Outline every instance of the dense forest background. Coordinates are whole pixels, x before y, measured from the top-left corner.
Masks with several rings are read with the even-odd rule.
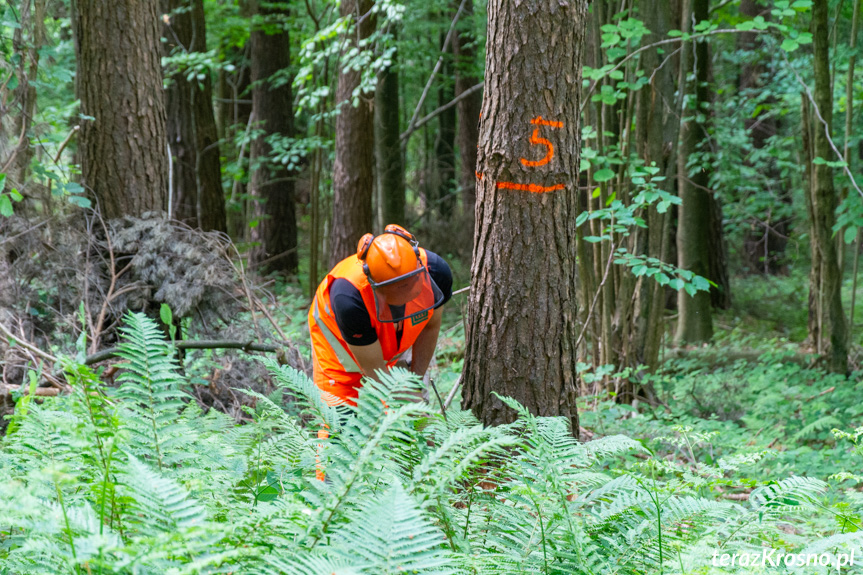
[[[858,277],[863,221],[863,84],[857,64],[861,0],[609,0],[511,3],[494,0],[291,0],[8,0],[0,6],[0,406],[5,434],[0,452],[0,573],[110,572],[435,573],[721,573],[713,554],[774,549],[839,556],[854,549],[863,563],[861,381],[863,362]],[[369,387],[356,419],[344,424],[319,398],[309,381],[308,306],[330,266],[355,252],[360,236],[399,223],[448,261],[456,278],[430,377],[438,384],[427,408],[399,401],[419,383],[400,371]],[[334,431],[328,439],[313,435],[322,424]],[[325,465],[328,482],[313,479]]]

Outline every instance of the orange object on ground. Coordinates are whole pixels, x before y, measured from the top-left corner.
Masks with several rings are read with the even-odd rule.
[[[411,347],[434,313],[434,294],[426,293],[426,289],[405,304],[401,341],[397,341],[395,322],[381,321],[376,311],[376,298],[374,290],[363,268],[363,261],[356,255],[352,255],[335,266],[321,283],[318,288],[308,316],[312,344],[313,380],[321,390],[323,399],[330,405],[346,403],[354,406],[363,375],[356,360],[342,336],[334,315],[329,296],[329,286],[337,279],[342,278],[350,282],[360,293],[381,346],[384,359],[389,367],[393,367],[403,353]],[[424,249],[418,248],[422,265],[426,269],[428,265],[427,255]],[[432,307],[428,310],[430,297]]]
[[[325,474],[320,458],[320,454],[323,448],[323,444],[318,442],[316,453],[316,479],[323,481],[325,480]],[[320,429],[317,434],[318,439],[329,439],[329,434],[325,424],[325,428]]]

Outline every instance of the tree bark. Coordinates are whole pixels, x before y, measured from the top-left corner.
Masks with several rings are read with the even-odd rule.
[[[224,195],[222,190],[219,142],[212,101],[212,82],[209,74],[205,74],[203,79],[186,80],[186,70],[172,76],[166,92],[167,127],[172,159],[172,217],[193,227],[208,231],[227,231]],[[165,26],[163,47],[167,55],[177,52],[206,52],[206,27],[203,0],[162,0],[163,11],[171,18]]]
[[[489,18],[485,85],[480,132],[479,164],[481,176],[477,184],[477,216],[468,317],[463,406],[471,409],[483,423],[491,425],[513,421],[515,415],[494,393],[514,398],[535,414],[568,418],[574,434],[578,434],[576,371],[576,219],[580,136],[581,71],[587,7],[583,0],[548,4],[534,0],[519,3],[493,0],[488,5]]]
[[[396,53],[393,57],[393,65],[385,70],[379,75],[375,98],[375,129],[376,163],[383,201],[383,218],[386,225],[392,223],[407,226],[405,215],[405,181],[400,142],[399,89],[399,73]]]
[[[678,266],[710,279],[710,234],[712,230],[711,205],[714,201],[708,188],[709,173],[700,165],[689,171],[687,165],[689,157],[697,151],[699,141],[707,136],[707,121],[709,97],[708,77],[709,73],[709,54],[707,41],[699,41],[694,44],[695,81],[691,88],[695,95],[694,109],[689,112],[695,116],[683,126],[682,145],[678,158],[679,192],[682,202],[680,206],[677,234]],[[708,341],[712,338],[711,298],[708,292],[697,292],[693,297],[681,289],[678,293],[679,318],[675,338],[677,343],[700,343]],[[694,0],[693,13],[695,22],[709,20],[709,0]]]
[[[218,107],[219,127],[223,145],[222,151],[226,157],[235,157],[238,164],[247,166],[248,146],[235,145],[237,133],[243,133],[247,130],[252,111],[251,98],[251,77],[250,54],[251,42],[247,40],[243,47],[225,46],[221,49],[227,54],[226,60],[234,62],[235,68],[231,73],[223,69],[219,73],[219,94],[220,102]],[[226,207],[226,213],[228,232],[231,237],[238,240],[247,240],[249,231],[247,225],[247,183],[242,179],[234,179]]]
[[[76,88],[82,115],[94,118],[82,122],[79,139],[82,184],[94,197],[103,216],[110,219],[126,215],[137,216],[149,211],[164,211],[167,207],[168,143],[160,55],[160,25],[156,0],[78,0],[75,24],[75,38],[77,69]]]
[[[438,115],[438,131],[435,138],[434,148],[435,166],[435,188],[433,201],[441,218],[446,222],[451,218],[455,205],[456,198],[453,194],[454,189],[455,171],[456,108],[449,108]],[[452,64],[445,61],[442,71],[438,78],[438,107],[443,106],[454,99],[454,89],[450,79],[452,75]],[[451,53],[450,46],[443,46],[443,52]]]
[[[456,141],[459,153],[459,181],[464,212],[473,218],[476,199],[477,150],[479,131],[479,116],[482,104],[482,91],[476,91],[457,103],[457,132]],[[457,97],[479,83],[479,79],[474,71],[477,59],[474,36],[470,27],[473,23],[473,0],[465,0],[464,8],[453,37],[453,52],[455,67],[455,96]],[[459,0],[454,0],[455,10],[460,4]]]
[[[779,187],[775,192],[777,210],[770,208],[763,221],[754,221],[744,240],[744,252],[748,266],[752,270],[766,274],[787,274],[785,253],[791,221],[785,214],[792,201],[791,195],[784,185],[775,161],[770,159],[764,178]],[[755,32],[745,32],[739,35],[741,49],[747,53],[739,78],[739,89],[742,97],[761,95],[773,80],[773,74],[765,59],[762,36]],[[746,117],[745,124],[754,149],[759,150],[766,148],[769,139],[778,133],[780,121],[776,114],[762,111],[753,117]],[[740,13],[750,19],[760,15],[769,20],[771,16],[769,8],[758,4],[755,0],[741,0]],[[776,103],[776,99],[771,96],[764,101],[768,108]]]
[[[20,107],[20,112],[12,125],[11,132],[17,140],[10,152],[11,165],[9,165],[5,187],[23,192],[28,201],[15,209],[17,213],[27,213],[34,199],[32,186],[28,186],[31,162],[35,151],[35,146],[31,146],[33,120],[36,114],[38,73],[41,49],[45,43],[45,4],[43,0],[21,2],[18,15],[19,27],[14,29],[12,41],[13,53],[19,56],[14,74],[18,84],[12,92],[12,102]],[[50,195],[46,194],[42,199],[49,207],[51,200]],[[7,162],[7,158],[0,157],[0,170]],[[0,126],[0,137],[5,137],[2,126]]]
[[[291,80],[283,78],[274,78],[275,74],[290,67],[290,44],[286,20],[288,9],[278,5],[268,6],[262,3],[257,12],[264,22],[254,28],[251,35],[251,79],[253,87],[253,114],[257,125],[263,130],[263,134],[252,142],[250,159],[253,167],[249,191],[255,198],[255,212],[258,218],[258,225],[252,229],[252,240],[261,243],[253,252],[252,260],[263,267],[264,271],[295,274],[298,266],[297,237],[294,192],[296,174],[284,165],[268,159],[273,150],[267,139],[274,136],[294,137]]]
[[[673,194],[675,186],[676,155],[680,128],[680,115],[675,102],[675,67],[669,64],[659,67],[666,56],[655,49],[644,51],[641,61],[643,71],[649,77],[654,76],[653,82],[638,92],[636,128],[636,143],[639,154],[648,166],[653,162],[666,179],[658,185]],[[630,321],[632,325],[628,343],[629,357],[623,358],[626,366],[635,367],[639,365],[657,366],[663,330],[663,314],[665,307],[665,289],[651,278],[641,277],[636,283],[636,294]],[[668,261],[671,244],[670,229],[670,212],[660,213],[654,208],[650,208],[645,215],[647,231],[635,230],[633,252]],[[639,6],[646,27],[653,32],[644,39],[645,44],[661,40],[675,26],[673,22],[674,14],[671,4],[663,0],[651,0]],[[620,400],[629,403],[634,397],[634,391],[625,387]],[[680,28],[686,30],[689,22],[683,22]],[[627,295],[620,299],[625,302]]]
[[[812,207],[813,226],[815,234],[812,244],[813,252],[817,247],[822,259],[822,270],[821,285],[810,285],[810,291],[816,290],[823,302],[822,336],[829,338],[825,350],[828,355],[828,367],[832,372],[843,373],[847,372],[847,326],[841,299],[841,280],[835,243],[832,236],[835,222],[836,199],[832,169],[824,164],[817,164],[813,166]],[[829,43],[828,0],[815,0],[813,4],[812,25],[814,52],[815,102],[821,117],[816,116],[813,121],[814,157],[826,160],[835,160],[828,136],[832,126],[833,107],[829,57]],[[827,123],[826,131],[822,120]]]
[[[335,160],[333,179],[334,192],[330,260],[331,267],[349,255],[356,252],[358,241],[362,235],[371,231],[373,223],[372,213],[374,144],[374,123],[371,103],[365,95],[359,95],[358,105],[353,105],[354,91],[360,85],[361,71],[343,69],[339,75],[336,97],[340,112],[336,119]],[[372,8],[373,2],[369,0],[343,0],[339,8],[343,17],[352,16],[354,24]],[[374,28],[374,17],[367,16],[359,25],[358,33],[349,33],[346,43],[345,52],[358,48],[357,38],[364,39],[370,36]]]

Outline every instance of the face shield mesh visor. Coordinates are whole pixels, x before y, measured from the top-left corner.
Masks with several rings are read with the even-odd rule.
[[[419,263],[417,270],[378,284],[369,279],[375,298],[376,315],[379,322],[396,323],[431,310],[443,301],[443,293],[430,276],[426,268]]]

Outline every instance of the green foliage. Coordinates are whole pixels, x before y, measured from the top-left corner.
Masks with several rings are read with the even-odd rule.
[[[511,399],[500,398],[519,415],[514,424],[484,429],[469,412],[450,410],[448,419],[428,415],[426,405],[405,401],[420,383],[403,369],[366,381],[357,404],[346,417],[322,402],[317,388],[300,372],[266,361],[279,390],[293,399],[286,409],[271,397],[246,391],[258,400],[249,424],[237,426],[227,416],[186,403],[172,348],[154,322],[141,314],[128,316],[122,346],[124,372],[118,390],[106,389],[91,368],[70,362],[65,365],[73,393],[30,405],[0,448],[0,571],[14,573],[236,573],[345,574],[652,573],[707,565],[713,547],[755,546],[784,537],[778,527],[826,512],[824,481],[805,477],[749,482],[749,502],[739,503],[716,497],[735,482],[736,471],[758,460],[744,454],[718,459],[707,458],[717,434],[682,425],[671,430],[667,440],[692,458],[682,461],[655,456],[646,446],[623,435],[612,435],[586,443],[575,441],[565,419],[537,417]],[[830,513],[834,534],[851,534],[858,524],[859,502],[848,502]],[[816,545],[800,540],[781,544],[788,550]],[[856,544],[850,536],[829,541],[835,546]],[[326,473],[325,482],[314,478],[318,463]],[[328,438],[315,437],[323,425],[330,427]],[[841,436],[856,442],[860,431]]]

